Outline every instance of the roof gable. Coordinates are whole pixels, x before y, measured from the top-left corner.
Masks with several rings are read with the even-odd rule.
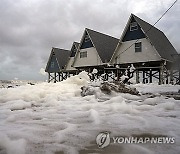
[[[161,58],[170,61],[174,61],[174,59],[172,55],[176,55],[177,53],[176,49],[173,46],[163,32],[158,29],[145,21],[141,19],[133,14],[131,14],[131,16],[129,18],[125,28],[121,36],[119,43],[119,45],[123,42],[123,38],[124,38],[126,33],[129,28],[129,24],[131,23],[131,20],[133,20],[137,22],[140,27],[142,31],[149,40],[152,45],[156,50]],[[111,61],[115,58],[117,50],[115,50],[115,51],[111,59]],[[133,46],[133,44],[129,47],[129,48]],[[140,38],[137,38],[137,42],[138,40]],[[118,49],[118,45],[117,47],[116,49]]]
[[[79,47],[79,43],[75,42],[74,42],[71,49],[70,57],[74,57]]]
[[[50,59],[49,62],[49,64],[46,70],[48,71],[46,72],[59,72],[60,68],[59,70],[59,65],[57,61],[57,59],[54,54],[53,54]]]
[[[85,29],[85,32],[83,36],[82,43],[81,41],[80,49],[82,49],[94,47],[89,35]]]
[[[140,26],[144,32],[147,37],[148,37],[150,41],[157,51],[161,57],[162,59],[166,59],[167,60],[172,61],[174,60],[172,55],[177,54],[177,52],[173,46],[163,32],[158,29],[155,27],[151,25],[145,21],[136,16],[132,14],[131,16],[134,17],[134,18]]]
[[[136,21],[133,16],[132,19],[131,17],[125,34],[122,39],[122,42],[133,40],[145,38],[146,37],[140,26]],[[131,29],[131,25],[133,25],[134,24],[136,29],[132,30],[134,29]]]
[[[96,31],[92,30],[86,28],[86,30],[90,37],[94,46],[96,49],[103,63],[108,63],[111,58],[114,51],[118,43],[119,39],[113,37]]]
[[[74,62],[74,58],[79,48],[80,45],[81,44],[77,42],[73,42],[71,49],[71,51],[69,52],[71,52],[69,57],[68,58],[67,63],[65,65],[65,70],[69,69],[69,67],[74,70],[76,69],[72,67],[73,62]],[[72,58],[73,60],[71,60]]]
[[[67,62],[70,52],[71,51],[67,50],[56,48],[52,48],[50,56],[47,64],[46,67],[45,71],[48,72],[49,70],[49,69],[51,62],[52,58],[53,60],[56,59],[58,64],[58,69],[57,67],[54,71],[53,69],[53,72],[57,72],[63,69],[64,69],[65,66]]]
[[[72,43],[75,45],[78,50],[80,43],[76,42]]]

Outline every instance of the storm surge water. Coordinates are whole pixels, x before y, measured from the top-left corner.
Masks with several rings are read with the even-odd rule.
[[[177,153],[180,151],[180,101],[159,95],[149,99],[146,95],[138,96],[120,93],[114,93],[110,95],[103,94],[97,87],[96,94],[83,97],[81,97],[81,87],[92,84],[89,80],[87,73],[83,72],[78,75],[72,77],[60,83],[40,83],[33,85],[24,85],[14,88],[4,88],[0,89],[0,154],[32,154],[30,153],[37,154],[59,154],[63,153],[67,154],[86,153],[120,153],[124,154],[133,153],[158,153],[160,150],[162,154]],[[142,137],[159,137],[163,136],[175,138],[175,144],[118,144],[116,145],[112,143],[103,149],[99,149],[96,143],[96,138],[99,133],[105,131],[110,133],[110,137],[114,136],[131,137],[129,136]],[[156,87],[160,90],[166,87],[151,84],[149,85],[137,84],[139,85],[133,85],[143,93],[143,91],[147,92]],[[171,89],[178,90],[178,86],[172,86]],[[155,93],[158,93],[157,88]]]

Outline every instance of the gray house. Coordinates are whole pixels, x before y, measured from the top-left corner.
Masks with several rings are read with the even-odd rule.
[[[80,42],[79,49],[76,54],[74,59],[73,66],[74,67],[79,70],[83,70],[92,71],[93,68],[98,68],[96,69],[104,68],[110,60],[118,43],[119,39],[113,37],[96,31],[86,28],[83,34],[82,38]]]
[[[63,78],[66,78],[66,76],[64,76],[65,66],[68,60],[70,53],[70,52],[71,51],[57,48],[52,48],[49,58],[48,62],[47,63],[45,71],[48,72],[48,82],[52,81],[53,80],[55,82],[63,80]]]
[[[135,66],[137,75],[137,83],[138,81],[139,71],[143,72],[143,81],[144,83],[148,81],[152,82],[152,77],[155,77],[159,79],[159,83],[161,84],[162,83],[164,78],[164,73],[163,75],[164,72],[167,78],[168,74],[170,76],[168,71],[171,67],[174,62],[174,60],[173,55],[177,55],[177,53],[175,49],[163,32],[158,29],[145,21],[141,19],[133,14],[132,13],[129,19],[123,32],[117,47],[111,59],[111,63],[117,65],[122,69],[120,70],[127,68],[132,64]],[[159,73],[159,76],[157,77],[157,73]],[[154,71],[156,72],[151,72]]]

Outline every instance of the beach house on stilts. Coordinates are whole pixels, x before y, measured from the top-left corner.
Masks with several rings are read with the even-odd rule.
[[[117,47],[111,59],[111,64],[113,64],[117,67],[118,65],[118,75],[122,75],[132,64],[135,68],[136,80],[137,83],[141,82],[146,83],[151,83],[155,80],[158,80],[159,84],[168,83],[172,82],[176,77],[176,82],[179,83],[179,77],[176,76],[178,70],[176,70],[176,75],[173,71],[172,67],[175,61],[174,57],[179,54],[178,53],[163,32],[147,22],[141,19],[133,14],[132,13],[127,23],[120,39]]]
[[[49,59],[46,66],[45,72],[49,73],[48,74],[48,82],[53,81],[53,82],[57,82],[62,81],[62,80],[67,78],[67,74],[65,70],[65,66],[68,60],[70,53],[70,51],[68,50],[56,48],[53,47],[50,54]]]
[[[107,74],[106,78],[108,78],[108,72],[106,72],[104,68],[106,68],[113,54],[119,40],[119,39],[113,37],[96,31],[86,28],[84,32],[80,42],[79,49],[76,54],[74,59],[73,66],[74,67],[79,71],[85,70],[86,71],[90,73],[94,70],[92,69],[96,69],[98,72],[97,74],[100,76],[105,73]]]

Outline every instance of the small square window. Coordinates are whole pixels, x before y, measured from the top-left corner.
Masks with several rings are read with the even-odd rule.
[[[134,31],[138,29],[138,25],[137,22],[132,22],[130,25],[130,31]]]
[[[80,58],[86,58],[87,56],[87,51],[82,51],[84,52],[80,52]]]
[[[84,41],[86,42],[90,41],[90,39],[88,35],[86,35]]]
[[[54,62],[51,62],[51,68],[54,68]]]
[[[142,43],[140,42],[136,43],[135,44],[135,52],[142,52]]]

